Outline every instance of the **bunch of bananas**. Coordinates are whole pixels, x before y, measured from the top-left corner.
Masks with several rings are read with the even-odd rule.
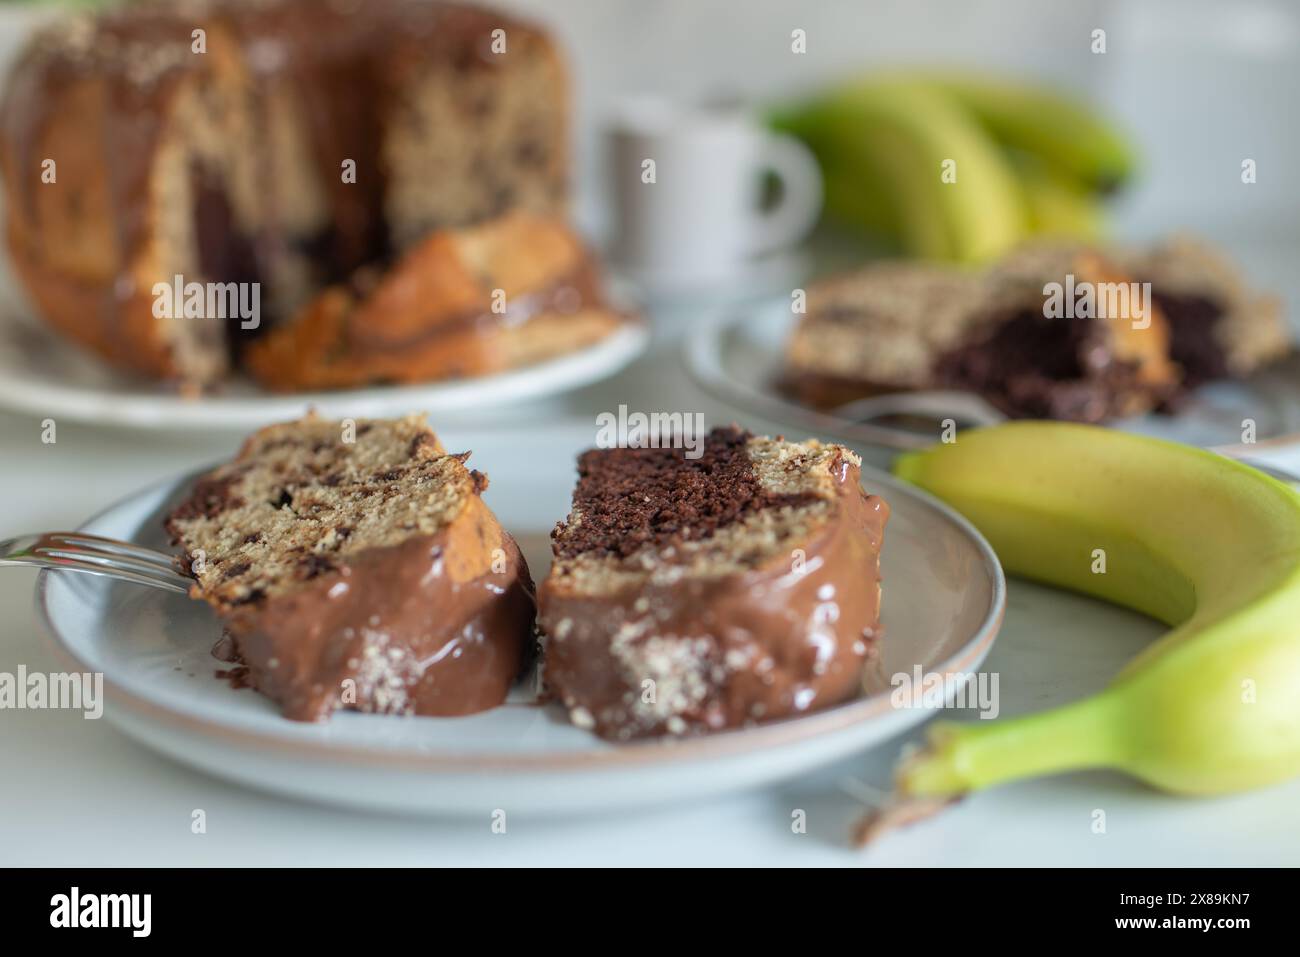
[[[817,156],[825,181],[826,213],[834,220],[888,242],[900,254],[976,265],[994,259],[1034,234],[1097,240],[1104,231],[1102,198],[1122,185],[1133,174],[1134,152],[1122,133],[1085,104],[1069,96],[1011,80],[957,71],[884,73],[841,85],[818,97],[772,114],[773,127],[801,138]]]
[[[1173,630],[1137,656],[1102,693],[1053,710],[1008,720],[931,726],[928,747],[902,762],[898,777],[900,793],[909,798],[947,798],[1016,779],[1080,768],[1118,768],[1166,791],[1202,796],[1265,786],[1300,774],[1300,494],[1262,473],[1208,451],[1100,428],[1056,423],[1022,422],[962,433],[956,442],[900,458],[895,473],[955,506],[985,534],[1009,572],[1111,601],[1165,621]]]

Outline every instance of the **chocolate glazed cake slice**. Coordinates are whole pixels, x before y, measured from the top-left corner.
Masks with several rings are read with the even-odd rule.
[[[935,373],[945,387],[978,392],[1007,415],[1016,418],[1043,418],[1093,423],[1150,412],[1175,393],[1182,373],[1170,357],[1170,332],[1165,317],[1153,303],[1142,303],[1134,277],[1117,266],[1111,257],[1088,247],[1066,242],[1041,241],[1016,250],[996,265],[987,276],[986,327],[969,341],[937,359]],[[1061,316],[1048,307],[1048,289],[1053,286],[1094,290],[1094,307]],[[1107,288],[1126,293],[1110,309]]]
[[[858,456],[839,446],[756,437],[733,427],[710,432],[700,457],[691,460],[681,448],[588,450],[579,460],[579,478],[570,515],[553,533],[555,562],[538,595],[546,644],[546,682],[568,709],[572,722],[614,739],[710,731],[811,711],[853,697],[879,632],[880,580],[878,559],[889,508],[880,497],[862,492]]]
[[[532,581],[518,548],[480,498],[488,479],[464,466],[468,454],[448,455],[420,416],[394,421],[333,422],[313,417],[260,430],[248,439],[235,460],[204,476],[165,522],[174,542],[182,546],[197,581],[190,592],[217,610],[255,687],[278,702],[287,718],[322,721],[339,707],[376,712],[461,716],[501,704],[532,650],[535,607]]]
[[[1048,284],[1077,283],[1080,287],[1129,289],[1134,279],[1096,251],[1071,244],[1039,242],[1016,251],[984,274],[934,264],[884,263],[822,281],[809,288],[808,312],[796,327],[788,344],[782,387],[800,400],[819,407],[833,407],[856,398],[908,390],[955,390],[979,394],[1007,416],[1095,422],[1148,412],[1169,398],[1178,388],[1179,368],[1170,358],[1169,329],[1158,305],[1142,317],[1121,308],[1117,315],[1054,316],[1046,304]]]

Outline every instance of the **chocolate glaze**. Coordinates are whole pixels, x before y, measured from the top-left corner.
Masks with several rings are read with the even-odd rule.
[[[509,296],[504,312],[493,312],[486,291],[472,303],[452,303],[429,289],[423,277],[437,272],[424,266],[417,251],[370,283],[359,276],[349,289],[332,287],[310,302],[295,321],[284,326],[248,351],[248,366],[262,384],[279,391],[346,388],[375,383],[411,382],[487,374],[502,368],[501,336],[536,319],[592,310],[614,321],[635,321],[608,306],[593,261],[584,252],[568,273],[532,291]]]
[[[519,326],[540,315],[556,312],[571,313],[587,308],[608,309],[598,273],[590,257],[585,256],[570,273],[539,289],[507,298],[504,311],[497,313],[488,308],[463,310],[437,317],[437,311],[446,309],[438,302],[419,303],[434,319],[416,330],[400,336],[388,335],[380,323],[367,321],[371,308],[392,309],[395,305],[389,300],[364,302],[349,322],[346,333],[347,353],[355,361],[369,354],[398,353],[440,339],[476,331]],[[400,282],[399,267],[387,274]]]
[[[526,565],[513,539],[503,531],[477,498],[469,515],[436,535],[415,537],[397,546],[369,550],[346,558],[339,568],[313,579],[308,587],[263,600],[231,615],[226,624],[254,687],[280,703],[286,718],[308,721],[324,720],[338,707],[364,711],[445,716],[472,714],[501,704],[529,658],[533,646],[534,588]]]
[[[802,547],[804,553],[798,570],[786,554],[746,572],[709,580],[685,576],[670,584],[653,584],[605,597],[578,596],[548,578],[539,591],[540,623],[546,635],[546,681],[568,708],[575,723],[617,740],[652,734],[710,731],[806,712],[849,699],[858,693],[863,667],[879,635],[880,583],[878,556],[889,511],[882,498],[862,492],[858,467],[844,460],[836,471],[836,502],[832,515]],[[654,681],[654,701],[646,700],[646,680]]]

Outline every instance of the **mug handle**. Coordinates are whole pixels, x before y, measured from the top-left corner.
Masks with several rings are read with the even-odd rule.
[[[749,255],[759,255],[790,246],[802,239],[814,226],[821,212],[823,195],[820,168],[814,155],[800,140],[785,134],[764,132],[760,134],[759,169],[774,172],[781,182],[781,198],[773,208],[757,213],[746,244]]]

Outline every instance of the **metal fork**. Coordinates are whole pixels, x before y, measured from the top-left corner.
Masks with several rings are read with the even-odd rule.
[[[0,565],[23,565],[54,569],[64,569],[109,577],[183,593],[188,592],[193,580],[182,574],[173,556],[133,544],[103,537],[75,532],[50,532],[22,536],[0,541]]]

